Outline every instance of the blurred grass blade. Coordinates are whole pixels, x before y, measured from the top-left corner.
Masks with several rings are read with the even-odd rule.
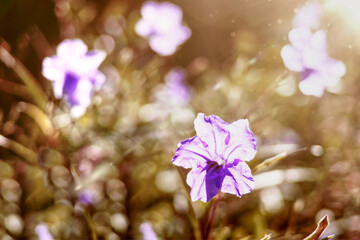
[[[292,154],[296,153],[300,151],[306,150],[306,148],[302,148],[291,152],[285,151],[281,153],[267,159],[262,162],[254,167],[250,167],[252,168],[252,172],[256,172],[265,168],[273,165],[277,163],[284,158]]]
[[[335,237],[334,233],[333,235],[330,235],[326,237],[321,239],[322,240],[326,240],[331,239]]]
[[[0,79],[0,91],[1,91],[18,96],[24,99],[31,101],[31,97],[27,89],[24,85],[2,79]]]
[[[266,235],[262,238],[260,239],[263,240],[267,240],[271,239],[271,236],[273,235],[269,234],[264,234]]]
[[[46,114],[39,108],[34,105],[24,102],[20,102],[17,106],[20,112],[22,112],[26,114],[34,120],[34,121],[39,127],[44,134],[45,135],[49,137],[53,136],[55,132],[54,128],[50,120]]]
[[[15,153],[19,156],[23,158],[27,163],[32,164],[36,164],[37,162],[37,155],[35,152],[28,148],[12,140],[7,138],[2,135],[0,135],[0,146],[9,150]]]
[[[72,168],[74,179],[77,183],[75,190],[77,191],[83,188],[87,187],[91,185],[95,182],[100,180],[104,180],[111,172],[113,164],[111,163],[103,163],[95,168],[91,175],[83,179],[80,178],[74,168]]]
[[[313,233],[308,236],[309,237],[304,238],[304,240],[318,240],[321,235],[325,230],[329,224],[328,217],[326,214],[319,222],[317,227]],[[332,238],[332,236],[328,236],[331,238]],[[327,239],[329,239],[328,237]]]
[[[251,171],[254,172],[255,172],[267,167],[275,164],[284,158],[288,156],[288,154],[287,152],[283,152],[273,157],[271,157],[265,160],[261,163],[254,167],[255,168]]]
[[[35,78],[26,68],[20,61],[10,54],[8,50],[4,47],[8,44],[6,42],[2,40],[0,43],[0,59],[7,67],[11,69],[16,73],[26,86],[29,92],[32,96],[35,102],[41,109],[45,110],[46,99],[46,95],[45,94],[42,90]]]

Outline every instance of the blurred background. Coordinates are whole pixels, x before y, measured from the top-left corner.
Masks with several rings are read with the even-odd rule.
[[[356,0],[328,0],[318,1],[323,11],[318,29],[326,30],[329,56],[345,63],[347,71],[340,84],[325,92],[321,98],[303,95],[298,89],[299,75],[285,68],[280,55],[281,48],[289,43],[288,34],[292,28],[294,16],[307,2],[302,0],[188,0],[170,1],[183,9],[183,23],[191,29],[192,35],[172,56],[162,57],[150,49],[147,40],[136,34],[134,26],[141,17],[140,11],[143,1],[37,0],[0,0],[0,107],[0,236],[4,239],[39,239],[39,224],[44,224],[54,239],[89,239],[95,235],[99,239],[144,239],[141,223],[149,223],[159,239],[195,239],[187,187],[181,182],[188,172],[170,163],[179,142],[195,135],[193,123],[197,113],[217,115],[229,123],[241,118],[248,118],[257,141],[257,156],[248,164],[253,168],[266,159],[284,153],[286,157],[274,165],[254,173],[256,187],[254,191],[239,198],[225,193],[219,204],[211,237],[215,239],[260,239],[270,232],[274,239],[302,239],[313,231],[317,223],[326,213],[331,222],[324,235],[335,234],[335,239],[360,239],[360,127],[360,88],[359,81],[360,47],[360,3]],[[66,103],[54,97],[51,84],[41,73],[43,58],[56,54],[56,47],[62,40],[80,38],[92,49],[102,49],[108,54],[100,69],[106,76],[106,84],[93,95],[92,104],[80,119],[73,118]],[[183,101],[169,101],[174,93],[166,80],[168,72],[177,67],[184,69],[188,97]],[[47,102],[44,109],[39,108],[23,82],[34,78]],[[201,225],[205,222],[210,206],[199,201],[192,203]]]

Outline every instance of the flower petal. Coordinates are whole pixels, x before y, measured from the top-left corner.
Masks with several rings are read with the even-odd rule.
[[[66,39],[58,45],[57,50],[57,54],[60,58],[71,59],[83,56],[84,55],[85,55],[88,49],[85,43],[80,39]]]
[[[191,188],[190,196],[191,196],[192,201],[196,201],[199,200],[207,202],[207,198],[206,185],[205,179],[206,173],[205,169],[201,168],[194,168],[188,173],[187,178],[187,183]],[[215,192],[214,197],[216,194]]]
[[[88,69],[92,69],[90,70],[96,69],[99,67],[106,57],[107,55],[105,51],[99,50],[95,50],[87,52],[84,58],[84,62],[86,62],[88,66]]]
[[[60,79],[56,81],[53,81],[53,89],[55,98],[59,99],[62,98],[63,94],[63,90],[65,81],[64,77],[63,79]]]
[[[49,231],[48,227],[45,223],[42,223],[38,224],[35,228],[35,232],[38,237],[39,240],[52,240],[54,239]]]
[[[326,82],[324,84],[325,86],[330,87],[336,85],[340,80],[343,75],[345,75],[346,71],[346,67],[344,63],[341,61],[336,60],[334,59],[328,58],[328,60],[324,63],[323,67],[324,68],[320,71],[327,75],[325,79],[326,79]]]
[[[185,26],[179,26],[176,31],[174,31],[173,30],[172,35],[176,40],[178,45],[179,45],[185,42],[191,35],[191,29]]]
[[[298,12],[296,14],[293,20],[293,26],[296,27],[302,27],[317,28],[320,24],[320,20],[322,13],[322,9],[321,5],[317,2],[307,2],[304,7],[300,8]]]
[[[139,229],[143,236],[143,239],[146,240],[158,240],[158,238],[150,222],[144,222],[140,225]]]
[[[74,106],[79,105],[85,107],[85,108],[90,105],[93,88],[93,86],[91,82],[87,79],[79,79],[74,85],[73,87],[68,89],[66,93],[67,99],[70,105]]]
[[[156,16],[156,21],[151,23],[155,30],[156,28],[157,33],[161,34],[165,34],[173,32],[174,29],[178,28],[178,26],[181,26],[182,18],[182,9],[177,6],[173,4],[168,2],[163,2],[165,3],[158,4],[158,6]]]
[[[328,57],[327,49],[326,44],[326,34],[324,31],[320,30],[313,34],[313,35],[307,46],[302,49],[302,54],[304,66],[307,68],[317,69],[322,67],[322,66]]]
[[[200,112],[194,122],[196,132],[199,137],[202,141],[206,143],[205,147],[212,157],[211,160],[216,161],[217,157],[221,157],[226,145],[226,141],[228,136],[228,131],[224,129],[228,124],[218,117],[213,115],[207,116]]]
[[[240,197],[244,194],[251,192],[254,188],[255,187],[255,183],[251,173],[250,169],[246,163],[242,161],[239,161],[238,164],[227,169],[226,175],[224,177],[221,188],[221,191],[224,192],[236,195],[236,196]]]
[[[142,7],[141,12],[143,18],[157,33],[162,34],[171,32],[175,28],[181,24],[182,18],[182,9],[177,6],[169,2],[159,3],[149,1],[144,3]]]
[[[183,14],[181,8],[169,2],[164,2],[161,4],[159,4],[159,13],[162,17],[162,18],[167,20],[167,21],[172,23],[172,25],[177,26],[181,24]]]
[[[159,4],[155,2],[151,1],[146,1],[142,6],[141,10],[141,14],[144,20],[148,22],[152,22],[156,21],[157,17],[158,14],[156,13],[158,12],[157,9]]]
[[[153,30],[151,26],[143,19],[141,19],[136,23],[135,28],[135,32],[139,35],[143,37],[149,37]]]
[[[85,114],[87,107],[81,105],[77,105],[72,107],[70,112],[72,117],[77,118],[78,118]]]
[[[69,104],[72,106],[71,111],[71,115],[76,118],[80,117],[85,113],[87,108],[91,103],[91,99],[93,90],[93,86],[91,82],[87,79],[80,79],[75,90],[71,95],[69,94],[66,95],[68,99]]]
[[[154,36],[153,35],[150,39],[149,44],[152,50],[158,53],[159,55],[164,56],[168,56],[174,54],[177,48],[177,42],[173,40],[173,39],[166,36],[158,35]]]
[[[328,81],[326,80],[328,79],[323,79],[323,76],[317,72],[316,71],[309,74],[308,77],[299,83],[299,88],[303,94],[308,95],[312,95],[317,97],[321,97],[323,94],[325,86],[324,87],[324,82]]]
[[[106,77],[102,72],[98,71],[94,71],[93,76],[91,79],[91,82],[95,85],[93,86],[98,88],[100,87],[105,83],[106,79]]]
[[[188,173],[186,183],[192,188],[190,193],[192,201],[200,200],[204,202],[207,202],[218,193],[220,187],[222,183],[224,174],[222,173],[221,169],[217,168],[214,164],[208,164],[205,168],[201,167],[194,168]]]
[[[172,160],[172,161],[175,165],[180,166],[186,168],[195,168],[199,166],[204,165],[208,162],[209,162],[211,157],[204,146],[204,144],[196,135],[195,137],[187,139],[179,143],[179,146]]]
[[[255,157],[256,151],[256,142],[253,134],[249,127],[249,123],[247,119],[241,119],[237,121],[230,124],[226,128],[229,132],[230,139],[226,148],[224,152],[224,156],[226,160],[226,164],[232,164],[236,159],[240,159],[242,161],[249,161]]]
[[[323,52],[327,57],[327,51],[326,32],[323,30],[318,30],[320,31],[316,31],[312,36],[310,42],[311,48],[314,49],[318,50],[319,52]]]
[[[310,29],[305,27],[300,27],[302,28],[296,28],[292,29],[289,33],[289,39],[293,46],[297,49],[303,49],[308,46],[312,36],[311,30]]]
[[[281,56],[283,60],[285,66],[290,70],[297,72],[303,71],[304,68],[301,54],[300,52],[290,45],[286,45],[282,48],[281,52]]]
[[[181,105],[186,104],[189,100],[190,96],[189,87],[184,83],[184,79],[186,75],[184,69],[178,67],[171,70],[171,71],[166,74],[165,79],[166,84],[162,94],[165,96],[163,97],[166,97],[164,102],[171,103],[175,105]],[[160,90],[158,93],[160,93],[161,94]]]
[[[96,50],[94,51],[90,51],[86,54],[80,57],[74,57],[71,61],[68,67],[69,71],[76,74],[80,76],[92,76],[100,65],[104,60],[106,56],[105,52],[100,50]]]
[[[64,63],[61,58],[57,57],[58,56],[54,56],[52,57],[47,57],[43,60],[42,67],[42,75],[48,79],[52,81],[56,81],[63,80],[65,75],[64,72],[66,71],[66,67]]]

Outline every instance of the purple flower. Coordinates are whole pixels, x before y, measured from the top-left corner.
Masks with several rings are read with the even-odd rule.
[[[298,10],[294,18],[293,19],[293,25],[295,28],[302,27],[307,27],[315,29],[315,28],[319,27],[320,23],[320,19],[322,14],[322,7],[320,3],[313,1],[312,2],[308,2],[302,7]]]
[[[216,116],[206,116],[200,112],[194,122],[195,128],[197,135],[181,142],[172,160],[175,165],[193,169],[188,173],[186,182],[191,188],[191,199],[194,201],[199,200],[207,202],[218,193],[219,190],[223,192],[233,194],[239,197],[244,194],[248,193],[254,188],[255,184],[249,166],[244,162],[250,160],[256,155],[256,143],[253,134],[249,128],[248,120],[244,119],[239,120],[230,124],[226,123],[220,118]]]
[[[184,81],[186,74],[183,68],[177,67],[170,71],[165,77],[165,86],[164,86],[156,92],[156,98],[158,102],[165,103],[172,105],[176,105],[178,106],[187,104],[190,98],[190,92],[189,88],[184,82]]]
[[[290,70],[300,73],[301,81],[299,85],[300,90],[306,95],[313,95],[318,97],[322,96],[324,89],[330,87],[334,86],[339,82],[341,77],[345,74],[346,68],[343,62],[328,57],[326,45],[326,34],[323,30],[318,31],[313,34],[310,29],[305,27],[303,28],[296,28],[290,31],[289,38],[292,45],[287,45],[282,48],[281,55],[285,66]]]
[[[94,201],[94,196],[92,192],[86,191],[84,191],[79,194],[78,198],[80,202],[86,205],[89,205],[93,203]]]
[[[53,238],[48,229],[47,225],[45,223],[41,223],[36,226],[35,231],[37,235],[39,240],[53,240]]]
[[[139,20],[136,25],[135,28],[136,33],[141,36],[149,39],[149,44],[152,50],[156,52],[160,55],[165,56],[172,55],[176,51],[177,47],[185,42],[189,38],[191,34],[191,30],[187,27],[182,25],[182,10],[177,6],[171,3],[167,2],[159,3],[148,1],[143,4],[141,11],[142,19]]]
[[[151,223],[149,222],[145,222],[140,225],[140,230],[143,235],[143,239],[146,240],[157,240],[158,238],[152,227]]]
[[[43,62],[42,74],[47,78],[53,82],[53,88],[55,97],[59,99],[64,97],[72,108],[72,114],[75,116],[82,116],[86,109],[90,105],[94,87],[99,87],[103,85],[105,81],[105,76],[97,69],[106,57],[106,53],[99,50],[89,51],[86,45],[79,39],[68,39],[59,44],[57,48],[57,55],[50,57],[46,57]]]

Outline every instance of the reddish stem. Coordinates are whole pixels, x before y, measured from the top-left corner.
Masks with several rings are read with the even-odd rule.
[[[206,228],[205,233],[204,235],[206,240],[209,240],[210,238],[211,231],[213,226],[213,222],[215,217],[215,213],[216,211],[217,205],[221,198],[221,193],[219,192],[217,196],[215,198],[211,207],[208,219],[208,222]]]

